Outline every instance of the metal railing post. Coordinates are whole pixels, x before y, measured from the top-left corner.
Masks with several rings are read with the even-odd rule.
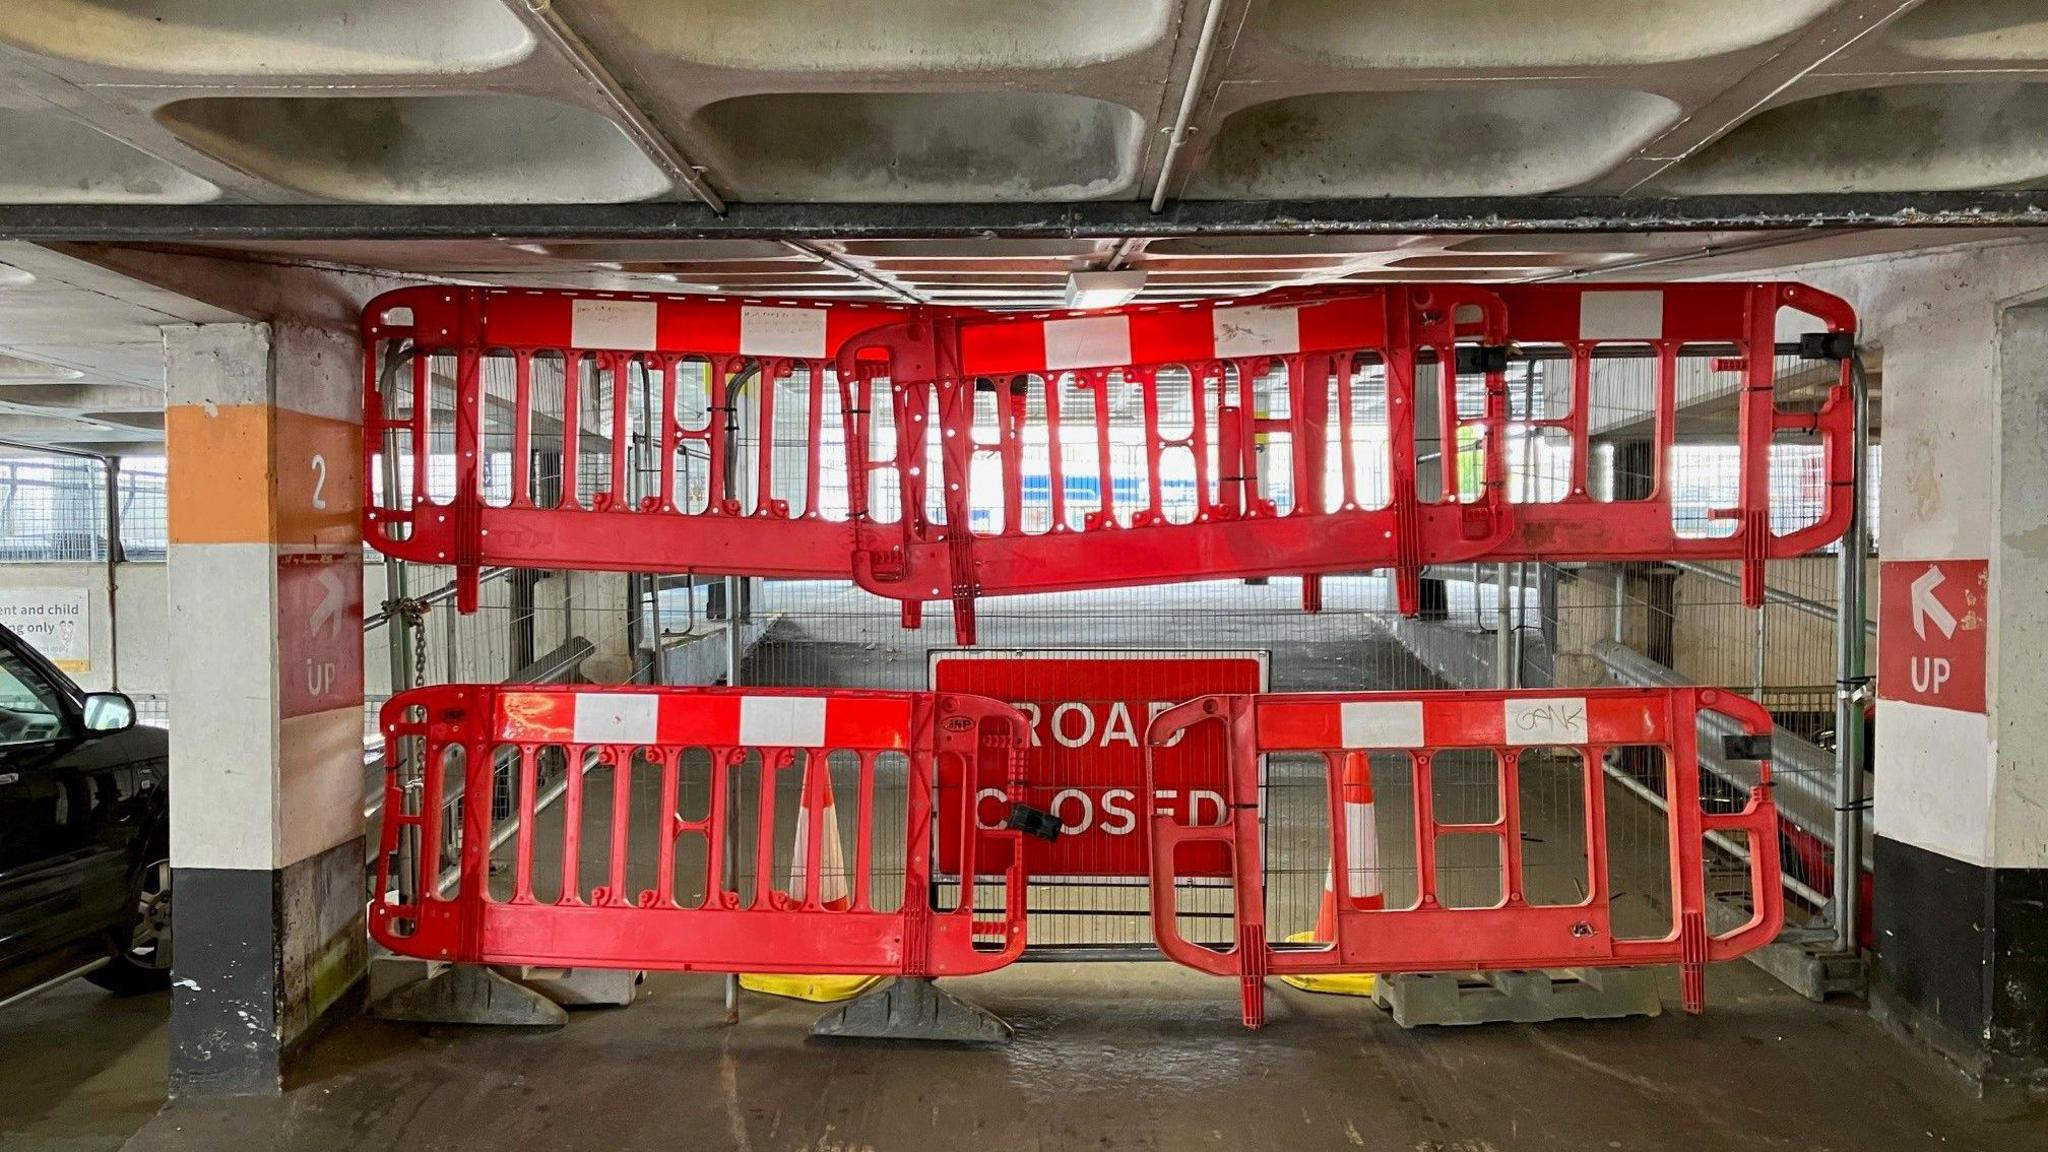
[[[1752,675],[1755,698],[1762,703],[1768,669],[1768,637],[1767,620],[1768,602],[1758,605],[1755,610],[1753,668]]]
[[[106,537],[105,573],[107,589],[109,689],[120,690],[118,587],[118,568],[122,557],[120,503],[119,499],[120,457],[109,454],[104,460]]]
[[[1625,642],[1626,621],[1625,612],[1626,584],[1626,570],[1618,562],[1614,567],[1613,585],[1614,599],[1611,624],[1611,639],[1617,643]]]
[[[411,649],[420,643],[417,617],[398,608],[408,601],[408,579],[404,562],[387,554],[384,558],[386,594],[386,632],[390,696],[403,692],[410,685]],[[409,827],[400,834],[394,871],[401,901],[411,905],[417,898],[418,830]],[[387,761],[397,759],[400,781],[408,802],[405,807],[416,809],[423,765],[402,758],[405,748],[385,747]],[[399,469],[395,453],[387,451],[382,454],[383,490],[387,502],[397,503]],[[385,812],[384,819],[392,818],[393,813]]]
[[[1508,688],[1513,686],[1512,651],[1512,629],[1507,590],[1509,565],[1503,562],[1495,565],[1496,607],[1495,632],[1495,678],[1497,687]],[[1479,594],[1479,588],[1475,581],[1474,592],[1476,614]]]
[[[744,648],[740,635],[741,623],[739,610],[742,577],[728,576],[724,580],[726,642],[726,659],[725,682],[728,687],[738,687],[741,682],[741,670]],[[739,820],[727,820],[723,848],[724,862],[723,875],[730,879],[736,877],[737,847],[734,837]],[[724,1001],[726,1022],[737,1023],[739,1016],[739,975],[727,974],[724,988]],[[767,878],[756,876],[754,882],[757,886],[765,882]]]
[[[1866,506],[1866,475],[1869,441],[1869,383],[1859,350],[1850,354],[1854,427],[1850,517],[1839,547],[1836,647],[1835,753],[1836,795],[1832,897],[1835,952],[1852,955],[1859,949],[1860,883],[1864,746],[1863,708],[1868,687],[1866,668],[1866,567],[1870,536]]]

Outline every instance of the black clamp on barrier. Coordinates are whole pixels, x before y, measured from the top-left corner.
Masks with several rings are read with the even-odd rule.
[[[1006,822],[1008,828],[1049,842],[1056,841],[1063,828],[1063,821],[1058,815],[1033,808],[1026,804],[1019,802],[1013,804]]]
[[[1461,375],[1506,372],[1509,361],[1509,348],[1505,345],[1462,345],[1455,348],[1456,372]]]
[[[1767,734],[1728,734],[1723,736],[1723,757],[1732,761],[1763,761],[1771,759],[1772,736]]]
[[[1840,362],[1847,359],[1855,353],[1855,333],[1846,331],[1803,333],[1799,340],[1799,357],[1804,360],[1823,360]]]

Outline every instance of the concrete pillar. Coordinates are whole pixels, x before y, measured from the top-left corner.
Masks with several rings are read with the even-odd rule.
[[[1872,999],[1879,1013],[1949,1054],[1966,1072],[1989,1081],[2023,1081],[2048,1075],[2048,703],[2041,694],[2048,663],[2048,359],[2048,304],[2000,309],[1988,303],[1961,318],[1938,316],[1897,335],[1885,346],[1884,469],[1881,490],[1880,698],[1876,732],[1875,940],[1877,977]],[[1904,586],[1939,562],[1954,572],[1976,571],[1956,561],[1985,563],[1984,589],[1938,588],[1958,614],[1957,651],[1973,628],[1975,650],[1984,653],[1983,694],[1920,691],[1882,660],[1926,644],[1941,622],[1924,620],[1916,636],[1913,599]]]
[[[170,1036],[171,1092],[181,1096],[278,1093],[287,1056],[316,1023],[359,989],[365,963],[361,724],[363,701],[359,353],[350,334],[283,323],[176,326],[164,329],[169,471],[169,611],[172,844],[175,954]]]

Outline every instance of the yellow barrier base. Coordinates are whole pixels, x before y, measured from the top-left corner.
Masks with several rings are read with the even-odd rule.
[[[1376,977],[1370,973],[1335,974],[1300,976],[1282,976],[1280,980],[1289,985],[1307,991],[1327,994],[1366,997],[1373,996]],[[1318,939],[1313,932],[1291,934],[1286,939],[1288,943],[1313,943]]]
[[[881,982],[885,977],[863,975],[768,974],[742,974],[739,978],[741,987],[750,991],[819,1003],[828,1003],[852,999]]]

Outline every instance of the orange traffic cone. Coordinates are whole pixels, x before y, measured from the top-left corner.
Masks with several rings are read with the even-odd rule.
[[[821,823],[817,895],[820,906],[830,911],[845,911],[852,906],[846,872],[845,855],[829,773],[821,781],[822,801],[818,807]],[[863,975],[771,974],[742,974],[740,984],[747,990],[816,1002],[833,1002],[853,998],[879,982],[881,977]],[[808,897],[808,853],[811,807],[800,802],[794,828],[793,855],[788,892],[791,897],[802,901]],[[809,796],[811,770],[826,772],[821,760],[807,760],[801,796]]]
[[[824,773],[822,789],[818,899],[823,908],[834,911],[846,911],[851,905],[843,845],[829,773]],[[792,867],[789,886],[789,894],[800,900],[808,897],[806,878],[811,809],[808,805],[800,805],[795,823]],[[807,795],[810,784],[809,776],[812,766],[807,764],[804,788]]]
[[[1379,868],[1377,834],[1374,810],[1374,797],[1369,756],[1363,751],[1346,752],[1342,791],[1348,890],[1355,909],[1378,910],[1386,906]],[[1334,940],[1335,889],[1333,860],[1332,874],[1326,882],[1325,894],[1317,925],[1318,939]]]
[[[1379,870],[1377,835],[1369,755],[1362,751],[1349,751],[1345,755],[1341,792],[1347,888],[1353,909],[1376,910],[1385,908],[1385,896]],[[1345,995],[1371,996],[1375,980],[1372,973],[1283,977],[1284,982],[1305,990]],[[1288,936],[1290,943],[1333,942],[1336,938],[1336,899],[1333,855],[1314,932]]]

